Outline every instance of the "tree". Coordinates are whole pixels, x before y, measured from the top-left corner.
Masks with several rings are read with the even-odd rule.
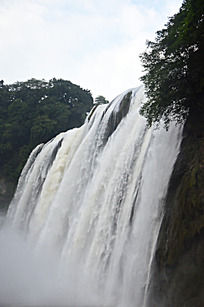
[[[96,97],[95,100],[95,104],[99,105],[100,104],[105,104],[110,102],[104,98],[106,97],[100,95]]]
[[[87,113],[93,107],[93,100],[90,91],[82,89],[77,85],[71,83],[70,81],[53,79],[47,82],[44,80],[31,79],[25,82],[17,82],[13,84],[0,86],[0,170],[1,174],[7,177],[12,181],[16,181],[25,162],[30,152],[37,144],[46,142],[61,132],[82,125]]]
[[[173,119],[181,123],[188,115],[199,116],[203,113],[204,83],[204,63],[203,59],[204,49],[204,4],[203,0],[184,0],[179,12],[170,18],[164,29],[157,32],[155,42],[147,41],[147,51],[141,55],[143,66],[146,73],[141,79],[144,83],[147,97],[147,102],[141,107],[141,114],[147,117],[149,126],[154,122],[159,122],[162,117],[167,128],[169,121]]]

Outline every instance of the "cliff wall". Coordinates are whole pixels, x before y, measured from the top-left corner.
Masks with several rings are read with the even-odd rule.
[[[4,176],[0,174],[0,212],[6,212],[9,204],[13,196],[14,192],[16,186],[15,183],[14,183],[9,180]]]
[[[196,117],[189,118],[184,127],[184,133],[180,153],[175,164],[174,170],[171,177],[167,195],[166,204],[163,222],[160,229],[155,260],[155,268],[153,290],[155,294],[155,299],[150,306],[175,307],[204,307],[204,121],[201,114]]]

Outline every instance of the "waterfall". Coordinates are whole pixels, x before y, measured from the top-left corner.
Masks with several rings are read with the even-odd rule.
[[[3,270],[9,271],[5,284],[1,276],[0,303],[19,305],[89,306],[147,307],[146,302],[151,275],[151,267],[163,214],[163,207],[170,177],[180,147],[182,128],[172,124],[167,132],[164,128],[147,128],[146,121],[139,113],[140,104],[145,100],[143,86],[125,92],[117,97],[109,105],[100,105],[90,112],[83,126],[60,134],[49,142],[38,146],[31,154],[21,174],[16,192],[9,208],[5,225],[0,234],[0,243],[4,251],[10,250],[8,258],[6,252],[0,252],[7,265],[0,263],[0,275],[4,276]],[[14,278],[12,267],[18,276]],[[15,262],[19,269],[13,268]]]

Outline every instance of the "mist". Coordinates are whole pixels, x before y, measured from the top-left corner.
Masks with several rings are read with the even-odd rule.
[[[8,305],[13,306],[83,306],[87,305],[90,306],[95,305],[98,301],[94,296],[92,291],[84,281],[79,282],[77,269],[73,267],[73,272],[67,272],[65,268],[60,269],[60,262],[58,256],[54,251],[42,249],[39,251],[31,242],[27,240],[25,235],[11,226],[1,217],[0,220],[1,224],[0,235],[0,260],[0,306]],[[75,283],[77,279],[79,283]]]

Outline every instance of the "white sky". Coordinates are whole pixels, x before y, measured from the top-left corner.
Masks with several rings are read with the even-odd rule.
[[[0,0],[0,76],[7,84],[32,78],[44,79],[48,80],[54,77],[69,80],[85,89],[91,90],[93,96],[103,95],[110,100],[128,88],[136,87],[140,84],[139,77],[143,74],[139,56],[145,49],[145,40],[154,39],[156,31],[162,29],[169,17],[178,12],[183,0]]]

